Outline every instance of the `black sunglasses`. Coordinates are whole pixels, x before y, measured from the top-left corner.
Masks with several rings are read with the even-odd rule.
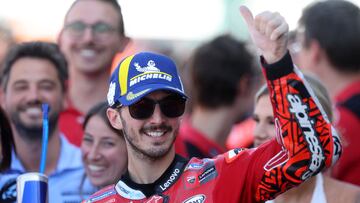
[[[175,118],[180,116],[184,114],[185,108],[186,99],[185,98],[180,96],[181,95],[174,95],[174,94],[166,97],[160,100],[154,100],[147,98],[143,98],[137,102],[129,106],[129,112],[131,116],[135,119],[140,119],[138,120],[150,118],[153,114],[155,107],[156,104],[159,104],[161,112],[167,117],[170,118]]]

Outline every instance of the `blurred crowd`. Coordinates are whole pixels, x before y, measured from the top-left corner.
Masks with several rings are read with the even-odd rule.
[[[116,0],[76,0],[67,11],[62,28],[56,42],[31,41],[19,43],[14,36],[11,27],[4,21],[0,21],[0,96],[1,100],[0,123],[1,148],[0,161],[0,202],[16,202],[16,179],[18,175],[39,170],[43,124],[41,104],[48,103],[50,107],[49,118],[49,135],[47,159],[44,173],[49,177],[49,202],[81,202],[103,187],[114,184],[128,171],[129,143],[122,129],[127,126],[114,126],[110,119],[107,101],[110,75],[124,58],[140,51],[152,51],[169,56],[175,61],[188,96],[186,108],[174,143],[176,153],[186,158],[213,158],[235,148],[257,148],[276,139],[281,145],[281,139],[276,136],[276,124],[273,114],[274,105],[270,101],[275,100],[269,92],[265,83],[256,49],[250,41],[242,41],[226,33],[209,41],[193,44],[191,50],[175,50],[180,45],[166,40],[148,41],[133,39],[126,34],[121,8]],[[354,4],[343,0],[317,1],[304,8],[296,30],[289,31],[288,50],[296,67],[296,71],[303,71],[306,85],[312,89],[317,98],[316,103],[324,114],[324,119],[333,124],[340,136],[342,151],[340,159],[328,169],[319,172],[303,184],[266,202],[360,202],[360,139],[357,134],[360,130],[360,8]]]

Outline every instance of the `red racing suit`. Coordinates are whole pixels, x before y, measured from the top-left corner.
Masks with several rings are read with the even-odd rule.
[[[86,203],[94,202],[109,203],[115,202],[150,203],[164,202],[179,203],[197,203],[210,202],[243,203],[262,202],[271,199],[320,172],[325,167],[329,167],[340,157],[341,149],[339,138],[318,103],[307,83],[303,81],[301,73],[293,67],[290,55],[286,54],[278,63],[267,65],[262,58],[263,69],[266,76],[272,104],[274,112],[275,124],[277,132],[277,137],[257,148],[244,150],[240,149],[231,150],[212,159],[201,159],[193,158],[189,161],[177,155],[169,167],[158,180],[151,184],[138,184],[132,181],[129,174],[125,174],[117,184],[106,188],[94,194]]]

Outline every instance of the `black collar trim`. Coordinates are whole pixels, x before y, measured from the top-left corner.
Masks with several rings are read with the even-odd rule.
[[[121,177],[121,181],[123,181],[126,185],[135,190],[139,190],[148,198],[155,194],[156,194],[160,195],[174,184],[180,177],[185,167],[189,160],[186,159],[176,154],[174,159],[170,165],[166,170],[154,183],[146,184],[138,184],[131,180],[130,175],[128,171]]]

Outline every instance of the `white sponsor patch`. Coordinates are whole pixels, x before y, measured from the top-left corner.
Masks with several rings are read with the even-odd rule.
[[[116,184],[115,190],[116,188],[117,193],[121,196],[127,199],[136,200],[140,200],[146,198],[146,197],[141,191],[137,190],[135,190],[127,186],[124,182],[120,181]]]
[[[114,99],[116,88],[116,84],[115,82],[111,82],[111,83],[108,90],[107,97],[108,103],[111,107],[115,102]]]
[[[193,196],[189,198],[182,202],[185,203],[203,203],[205,201],[206,197],[206,196],[202,194],[198,194],[198,195]]]
[[[239,155],[242,150],[243,152],[243,149],[239,148],[235,148],[237,149],[233,149],[229,151],[225,154],[225,160],[227,163],[231,163],[232,161],[236,160]]]

